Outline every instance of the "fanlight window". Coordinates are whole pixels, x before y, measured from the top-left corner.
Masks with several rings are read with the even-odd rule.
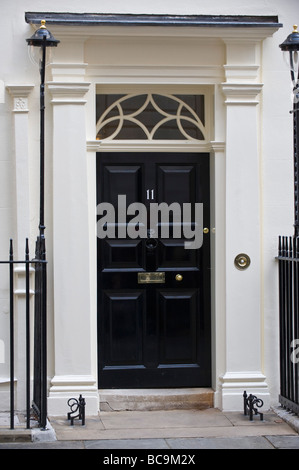
[[[169,95],[153,94],[105,95],[98,94],[96,98],[96,104],[97,118],[96,131],[98,140],[125,140],[129,139],[136,140],[197,140],[202,141],[206,140],[204,95]]]

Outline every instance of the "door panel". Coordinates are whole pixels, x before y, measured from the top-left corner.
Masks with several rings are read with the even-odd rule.
[[[175,269],[177,265],[181,266],[183,265],[185,269],[190,268],[196,269],[198,265],[198,250],[188,250],[184,248],[185,239],[160,239],[160,242],[158,250],[158,270],[171,270]]]
[[[157,194],[158,202],[165,202],[169,204],[176,202],[180,204],[187,203],[195,203],[195,170],[194,166],[184,165],[162,165],[164,166],[157,165],[157,172],[158,176],[157,181]]]
[[[140,185],[141,170],[140,166],[134,166],[126,165],[120,166],[117,165],[113,166],[106,166],[103,170],[105,182],[104,189],[104,201],[112,203],[116,208],[118,205],[118,195],[126,195],[127,203],[130,204],[141,199],[140,198],[141,184]]]
[[[143,306],[146,305],[142,297],[146,294],[141,291],[132,291],[122,292],[116,290],[112,292],[108,291],[104,291],[104,301],[103,306],[107,313],[105,317],[105,333],[104,340],[105,346],[106,366],[141,364],[142,360],[142,335],[139,333],[143,330],[144,312]]]
[[[183,289],[179,291],[175,290],[159,291],[158,314],[160,321],[160,360],[161,364],[191,364],[196,362],[196,339],[193,333],[196,329],[197,299],[197,290],[192,291]]]
[[[128,224],[135,216],[123,214],[118,206],[119,195],[126,195],[126,206],[135,202],[143,203],[148,211],[147,223],[149,228],[149,209],[154,203],[179,204],[183,215],[184,203],[203,203],[203,225],[209,227],[209,159],[207,154],[108,154],[97,154],[97,203],[112,203],[115,209],[115,238],[98,239],[98,320],[99,388],[189,387],[210,386],[210,272],[209,267],[210,251],[209,234],[204,236],[203,245],[198,249],[186,249],[182,220],[174,220],[171,210],[166,221],[158,219],[153,231],[147,231],[148,238],[131,238],[125,235]],[[177,231],[179,226],[181,237],[176,239]],[[169,229],[168,236],[164,231],[165,227]],[[193,211],[191,221],[195,222]],[[175,277],[180,273],[180,281]],[[141,283],[140,273],[144,275]],[[160,272],[162,278],[156,279]]]
[[[141,240],[123,239],[105,239],[102,245],[102,265],[103,271],[109,270],[128,269],[135,269],[142,270],[144,266],[144,258],[143,253],[142,244]]]

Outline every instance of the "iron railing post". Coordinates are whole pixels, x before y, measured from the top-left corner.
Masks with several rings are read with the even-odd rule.
[[[30,407],[31,409],[30,400],[30,275],[29,252],[29,248],[28,237],[26,240],[25,254],[25,258],[26,264],[25,262],[26,278],[26,426],[28,430],[30,427]]]
[[[10,242],[9,259],[10,263],[9,267],[10,277],[10,428],[14,430],[14,281],[13,248],[13,242],[11,239]]]

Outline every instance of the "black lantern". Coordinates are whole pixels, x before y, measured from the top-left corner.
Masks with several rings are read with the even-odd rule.
[[[299,85],[299,52],[298,54],[299,48],[299,33],[297,29],[297,25],[294,25],[294,30],[280,46],[281,50],[285,53],[288,64],[290,68],[291,76],[294,87],[294,91],[298,89]]]
[[[294,97],[293,102],[293,110],[291,111],[293,114],[294,140],[294,221],[295,237],[299,237],[299,225],[298,202],[299,191],[298,168],[298,147],[299,125],[299,118],[298,114],[299,110],[299,39],[299,33],[297,29],[297,25],[294,25],[293,31],[281,45],[279,46],[284,53],[287,62],[290,69]]]
[[[40,47],[44,45],[47,47],[51,47],[56,46],[60,41],[54,38],[54,37],[49,30],[45,27],[46,22],[45,20],[41,20],[41,25],[39,29],[32,35],[32,37],[26,40],[28,44],[28,45]]]

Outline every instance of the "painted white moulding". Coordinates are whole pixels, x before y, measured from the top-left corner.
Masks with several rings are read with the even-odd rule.
[[[14,290],[14,294],[20,296],[25,296],[26,294],[26,284],[25,286],[26,280],[26,267],[23,265],[18,265],[14,268],[14,272],[16,275],[16,281],[17,286]],[[30,266],[29,269],[29,275],[31,278],[31,275],[35,272],[34,268]],[[35,293],[34,289],[29,288],[29,292],[30,296],[34,295]]]
[[[250,372],[243,371],[245,372],[228,372],[221,376],[220,380],[222,392],[222,409],[229,411],[239,411],[243,405],[243,394],[245,390],[249,394],[253,394],[264,401],[263,409],[267,411],[270,407],[270,395],[268,386],[265,375],[259,372],[248,371]]]
[[[133,84],[148,84],[150,78],[151,85],[163,83],[169,85],[177,84],[182,85],[182,79],[185,85],[206,85],[207,81],[211,84],[220,84],[224,79],[223,67],[219,65],[215,66],[211,65],[181,66],[162,65],[158,67],[145,65],[141,66],[107,65],[94,65],[90,64],[87,68],[87,75],[91,77],[96,77],[98,84],[122,84],[126,83]]]
[[[87,141],[87,151],[93,152],[120,151],[143,151],[182,152],[186,152],[186,148],[188,152],[200,152],[223,151],[225,150],[225,142],[215,141],[207,142],[193,141],[168,141],[158,140],[154,141],[142,140],[137,141],[127,140],[107,140],[103,141],[99,140],[91,140]]]
[[[3,81],[1,79],[0,81],[0,103],[5,103],[5,86]]]
[[[91,375],[66,375],[58,376],[57,375],[52,378],[51,383],[52,387],[51,388],[51,392],[57,391],[57,386],[59,391],[64,390],[64,391],[83,390],[81,389],[88,390],[97,390],[96,379]]]
[[[105,26],[101,25],[92,27],[88,26],[70,26],[66,29],[64,25],[51,25],[51,31],[54,36],[64,40],[73,38],[85,40],[88,38],[105,36],[108,42],[110,37],[145,37],[189,38],[217,38],[220,40],[224,40],[240,42],[244,42],[251,41],[258,42],[270,37],[280,28],[279,26],[251,28],[245,27],[235,28],[237,27],[229,27],[223,28],[218,26],[206,28],[194,27],[183,28],[175,26],[173,27],[155,26],[139,27],[131,26]]]
[[[251,83],[256,81],[258,77],[259,65],[236,65],[223,65],[224,68],[227,82],[231,84],[234,83],[238,83],[242,82],[246,83],[250,82]]]
[[[83,98],[88,91],[90,84],[89,82],[48,82],[47,85],[49,91],[52,95],[51,104],[86,104],[87,100]]]
[[[263,88],[263,84],[259,83],[260,84],[250,83],[230,83],[224,82],[226,83],[222,83],[222,90],[226,98],[225,104],[234,105],[258,105],[259,103],[258,97]]]
[[[5,345],[4,340],[0,339],[0,364],[4,364],[5,362]]]
[[[85,398],[86,404],[86,415],[97,415],[99,408],[99,400],[97,383],[95,378],[91,375],[56,375],[51,379],[50,398],[48,402],[49,415],[54,414],[58,416],[61,415],[65,415],[69,410],[67,403],[68,399],[73,398],[79,399],[78,398],[80,394]]]
[[[28,97],[34,87],[34,85],[7,85],[6,88],[12,96],[13,98],[13,112],[16,113],[27,113],[29,112],[28,105]],[[1,94],[1,83],[0,85],[0,96]],[[1,96],[0,98],[0,103],[1,101]]]

